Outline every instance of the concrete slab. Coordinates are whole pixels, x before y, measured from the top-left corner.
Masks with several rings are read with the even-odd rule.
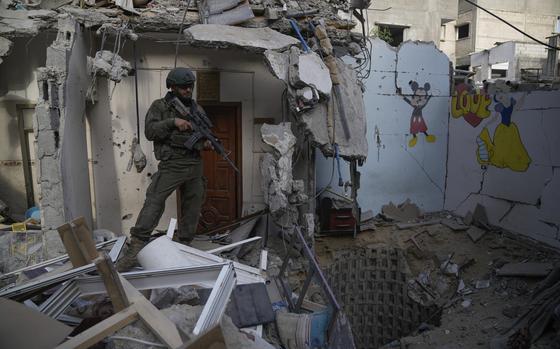
[[[258,53],[268,50],[283,51],[294,45],[299,44],[298,40],[290,36],[285,35],[269,28],[246,28],[233,26],[212,24],[199,24],[187,28],[184,32],[186,39],[191,45],[200,47],[221,48],[239,48]]]
[[[287,82],[288,77],[289,55],[284,53],[277,52],[272,50],[268,50],[264,52],[265,61],[269,69],[273,74],[277,78],[286,82]]]
[[[318,90],[323,96],[329,96],[332,88],[332,82],[330,77],[330,73],[327,67],[323,62],[320,56],[313,52],[308,53],[304,53],[297,56],[297,62],[289,62],[297,68],[295,69],[290,69],[290,84],[295,87],[310,86]]]
[[[474,226],[472,226],[467,230],[467,234],[472,241],[476,243],[477,242],[486,234],[486,230],[484,230]]]
[[[505,265],[501,268],[497,270],[496,274],[499,276],[514,276],[537,277],[544,277],[548,275],[553,269],[553,265],[550,263],[542,263],[528,262],[526,263],[509,263]]]

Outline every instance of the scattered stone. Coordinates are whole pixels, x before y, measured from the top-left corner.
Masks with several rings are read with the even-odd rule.
[[[405,201],[397,206],[391,202],[389,204],[382,206],[381,212],[388,218],[395,221],[400,222],[408,222],[417,218],[422,214],[419,208],[416,204],[411,203],[410,199],[406,199]]]
[[[515,276],[538,277],[546,277],[553,269],[553,265],[550,263],[543,263],[530,262],[526,263],[510,263],[505,265],[501,268],[497,270],[497,276]]]
[[[472,304],[472,300],[470,299],[465,299],[461,304],[461,305],[463,308],[467,308],[471,306]]]
[[[472,241],[476,243],[477,242],[486,234],[486,230],[481,229],[475,226],[471,226],[467,231],[467,234]]]
[[[441,222],[441,224],[446,226],[455,231],[463,231],[469,229],[469,226],[458,222],[456,219],[443,219]]]
[[[200,304],[200,299],[198,294],[195,288],[191,286],[180,286],[182,287],[175,288],[153,289],[150,298],[150,302],[154,304],[158,309],[161,309],[169,307],[175,304],[187,304],[193,306]]]
[[[477,204],[474,211],[472,216],[473,224],[482,227],[486,229],[489,227],[489,223],[485,207],[480,204]]]

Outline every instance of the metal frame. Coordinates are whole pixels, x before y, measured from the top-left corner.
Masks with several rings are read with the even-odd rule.
[[[277,284],[284,294],[283,295],[287,302],[290,310],[296,312],[300,312],[301,311],[304,298],[313,278],[317,278],[322,289],[333,309],[333,311],[329,326],[329,340],[330,340],[333,328],[341,309],[341,308],[336,299],[333,292],[328,283],[317,262],[314,254],[306,242],[298,226],[294,226],[294,233],[298,239],[292,239],[292,245],[295,249],[295,242],[299,242],[302,246],[303,253],[309,262],[309,271],[296,303],[294,304],[292,297],[292,292],[288,282],[283,279],[283,276],[286,271],[290,258],[289,251],[285,258],[278,274],[275,278]]]
[[[45,261],[32,265],[28,266],[0,275],[0,278],[5,278],[13,275],[18,274],[24,271],[35,269],[48,266],[60,262],[66,262],[69,258],[68,254],[65,254],[58,257]],[[121,237],[97,244],[96,245],[96,250],[116,243],[122,243],[123,245],[126,241],[126,237]]]
[[[226,263],[218,263],[206,265],[175,268],[170,269],[152,270],[123,273],[121,275],[137,289],[141,290],[183,286],[184,285],[199,285],[205,287],[213,287],[224,266],[230,265]],[[78,298],[83,296],[107,293],[101,276],[89,276],[75,279],[65,284],[39,306],[39,311],[55,319],[59,317],[65,310],[69,306]]]
[[[63,272],[59,274],[55,274],[48,278],[30,282],[25,284],[4,290],[0,292],[0,297],[8,298],[20,301],[31,297],[42,290],[56,285],[80,275],[91,272],[96,270],[96,267],[94,263],[90,263],[90,264]],[[112,261],[115,262],[121,253],[126,240],[125,235],[116,240],[109,254]]]
[[[193,331],[193,335],[198,335],[216,325],[220,320],[225,310],[230,297],[233,290],[236,285],[236,273],[232,262],[230,264],[223,267],[221,271],[204,308],[197,322]]]

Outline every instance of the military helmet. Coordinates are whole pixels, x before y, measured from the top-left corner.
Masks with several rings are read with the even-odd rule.
[[[170,71],[166,79],[166,87],[169,88],[173,85],[180,86],[195,84],[194,83],[196,79],[193,73],[190,69],[182,67],[178,67],[180,68],[175,68]]]

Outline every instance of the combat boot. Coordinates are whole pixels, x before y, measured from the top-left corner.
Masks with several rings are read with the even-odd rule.
[[[141,249],[147,245],[147,241],[144,241],[136,238],[132,238],[130,243],[123,257],[117,261],[116,266],[118,272],[124,272],[128,271],[134,267],[138,264],[137,255]]]

